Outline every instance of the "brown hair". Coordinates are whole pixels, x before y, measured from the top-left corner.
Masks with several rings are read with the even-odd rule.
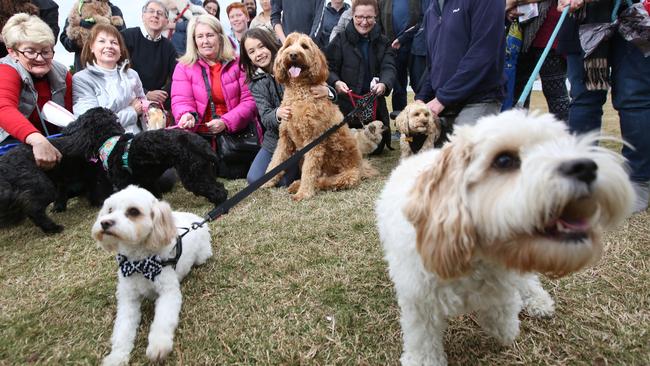
[[[85,68],[90,63],[94,64],[96,61],[95,56],[91,50],[92,45],[95,41],[100,33],[105,33],[116,38],[120,49],[120,57],[117,63],[122,64],[125,60],[129,59],[129,54],[123,38],[120,32],[113,26],[109,24],[97,24],[92,27],[91,33],[82,50],[80,58],[81,63]],[[128,69],[128,63],[124,69]]]
[[[355,13],[354,12],[358,6],[370,6],[374,7],[376,16],[379,16],[379,9],[378,5],[377,0],[354,0],[352,4],[352,13]]]
[[[274,61],[280,46],[275,36],[265,29],[261,28],[253,28],[246,31],[242,37],[240,44],[241,44],[239,66],[246,72],[246,83],[250,82],[257,68],[253,63],[248,54],[245,48],[245,41],[250,38],[259,40],[271,53],[271,62],[269,63],[268,70],[263,70],[272,75]]]
[[[205,9],[205,6],[209,3],[213,3],[217,5],[217,9],[216,18],[219,19],[220,17],[220,6],[217,0],[205,0],[202,5]]]

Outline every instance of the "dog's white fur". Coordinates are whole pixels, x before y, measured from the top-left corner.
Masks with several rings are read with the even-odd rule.
[[[165,266],[153,282],[137,272],[128,277],[123,277],[118,268],[117,303],[117,313],[112,338],[112,351],[103,361],[103,365],[127,365],[141,317],[140,304],[144,297],[156,299],[155,314],[148,337],[147,357],[152,361],[162,361],[172,351],[174,333],[178,323],[182,300],[180,282],[189,272],[193,265],[200,265],[212,256],[209,228],[203,227],[189,232],[182,240],[182,254],[175,269],[171,266]],[[193,222],[201,222],[201,218],[191,213],[173,212],[166,202],[158,201],[150,192],[135,186],[130,186],[109,197],[105,202],[92,229],[92,237],[106,250],[123,254],[131,261],[158,254],[163,260],[175,256],[174,248],[177,235],[182,232],[176,227],[190,227]]]
[[[350,128],[351,133],[355,139],[362,155],[367,155],[371,153],[376,150],[378,146],[382,139],[382,134],[384,130],[383,122],[376,120],[378,121],[373,121],[366,125],[361,129]]]
[[[416,153],[410,148],[409,140],[415,135],[422,134],[427,136],[421,148],[418,152],[428,150],[434,147],[434,143],[440,136],[441,132],[441,128],[439,119],[433,115],[425,104],[418,102],[414,102],[405,107],[396,118],[396,126],[400,134],[400,144],[401,160]]]
[[[164,5],[167,9],[169,13],[168,18],[169,22],[173,22],[181,11],[189,5],[188,10],[183,14],[183,18],[190,20],[193,16],[203,14],[208,14],[202,6],[193,4],[188,0],[161,0]]]
[[[445,147],[427,151],[404,160],[392,173],[376,205],[379,234],[400,307],[404,346],[401,361],[403,365],[446,365],[442,339],[449,317],[475,311],[480,327],[504,344],[510,344],[519,333],[518,313],[524,308],[531,316],[551,316],[555,310],[553,300],[541,286],[536,273],[561,276],[574,272],[598,259],[601,252],[600,236],[603,228],[612,228],[630,215],[634,194],[621,156],[594,144],[600,138],[594,134],[577,137],[569,134],[564,124],[547,115],[528,115],[523,111],[509,111],[499,115],[481,118],[475,126],[459,126]],[[587,158],[597,165],[595,180],[588,182],[566,173],[566,167],[576,167]],[[581,242],[552,230],[568,222],[575,225],[567,229],[581,236]],[[520,158],[520,168],[512,157]]]

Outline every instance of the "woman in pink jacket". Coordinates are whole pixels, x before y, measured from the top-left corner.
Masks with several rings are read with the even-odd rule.
[[[250,123],[254,123],[258,136],[262,136],[262,130],[257,117],[258,113],[255,102],[245,82],[246,74],[241,70],[231,42],[223,32],[221,25],[217,19],[208,15],[199,15],[189,22],[187,36],[187,52],[180,58],[173,75],[171,94],[172,112],[179,126],[203,134],[236,133],[248,127]],[[219,167],[218,175],[229,178],[244,178],[251,161],[247,161],[235,166]],[[207,77],[213,103],[211,105],[204,76]]]

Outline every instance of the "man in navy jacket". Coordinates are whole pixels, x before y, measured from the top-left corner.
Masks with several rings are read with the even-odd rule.
[[[424,17],[424,27],[426,34],[428,67],[415,99],[424,102],[434,114],[448,117],[448,124],[472,124],[481,116],[499,113],[504,97],[505,78],[504,74],[505,42],[504,12],[505,0],[433,0]]]

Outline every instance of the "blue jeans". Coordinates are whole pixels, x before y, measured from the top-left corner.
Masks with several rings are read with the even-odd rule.
[[[608,60],[611,71],[610,77],[613,107],[618,111],[623,139],[632,145],[635,150],[623,145],[622,153],[629,163],[631,169],[630,180],[637,182],[646,182],[650,180],[650,57],[644,58],[641,52],[632,44],[624,39],[616,32],[610,41],[610,52]],[[572,132],[582,133],[596,129],[600,130],[603,111],[603,105],[606,101],[607,91],[602,90],[590,91],[586,89],[584,81],[585,70],[583,64],[583,57],[579,54],[571,54],[567,56],[568,70],[568,76],[571,86],[570,94],[571,98],[569,113],[569,126]]]
[[[247,180],[249,184],[260,178],[265,174],[272,157],[273,153],[261,148],[253,161],[247,174]],[[278,185],[281,186],[287,186],[299,177],[299,172],[297,166],[293,166],[286,170]]]

